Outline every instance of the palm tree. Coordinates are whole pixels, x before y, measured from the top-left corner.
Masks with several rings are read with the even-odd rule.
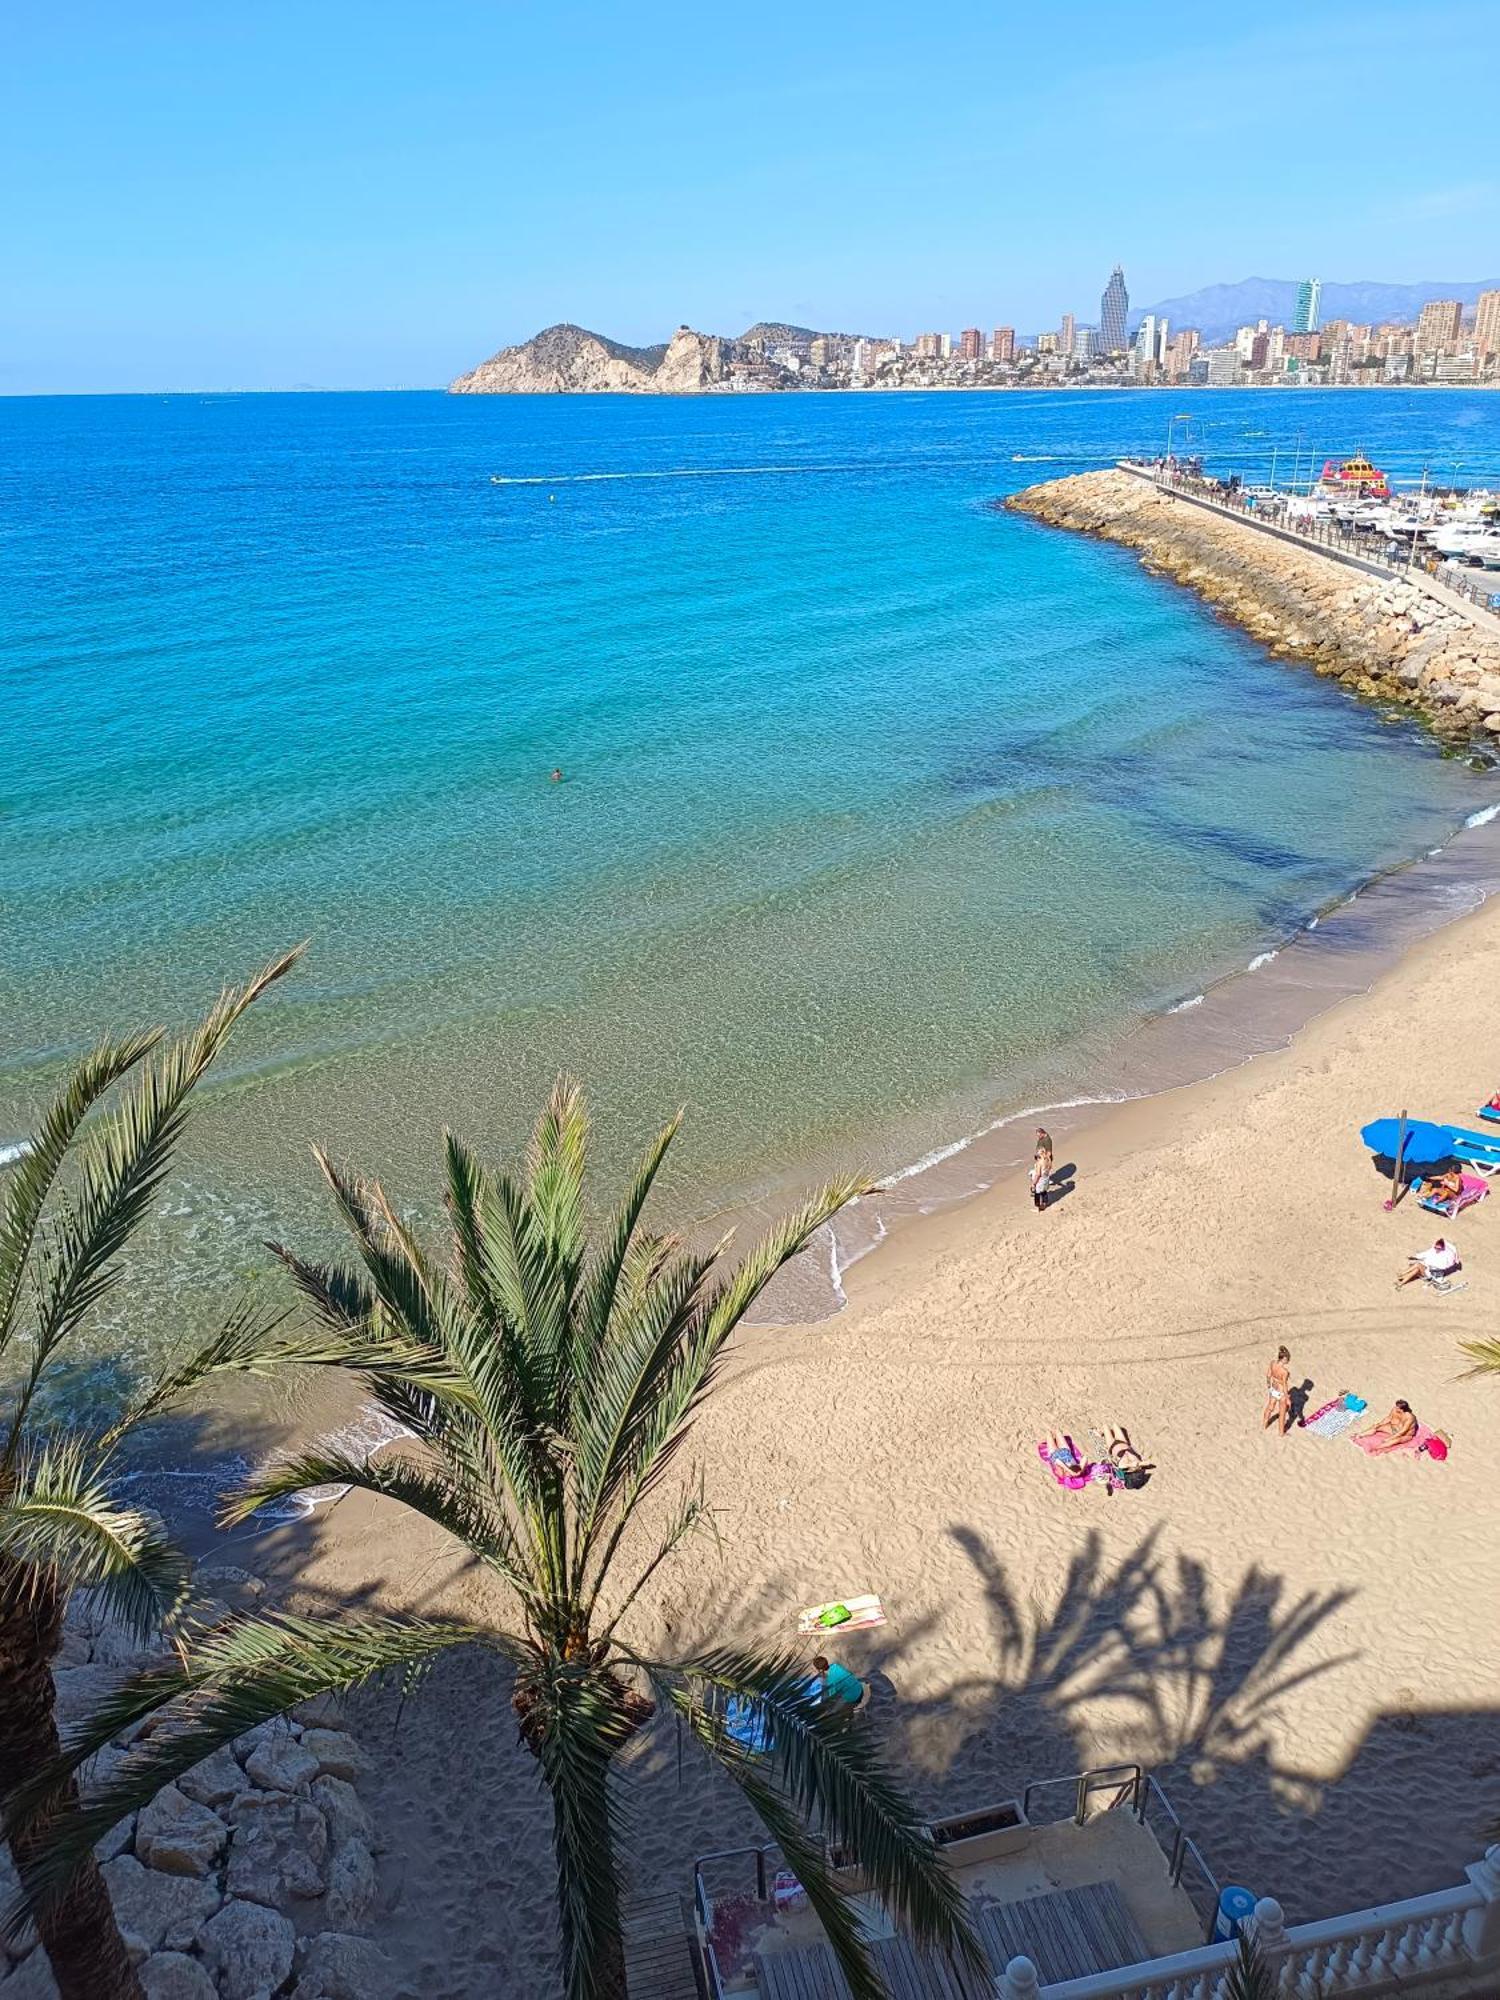
[[[700,1474],[674,1498],[665,1487],[733,1331],[774,1274],[860,1187],[854,1180],[828,1186],[726,1272],[723,1243],[702,1254],[642,1230],[642,1212],[680,1121],[660,1132],[591,1248],[583,1228],[586,1114],[578,1087],[562,1081],[539,1119],[522,1176],[490,1172],[450,1133],[445,1157],[449,1258],[424,1250],[382,1191],[317,1156],[357,1252],[354,1264],[322,1267],[276,1247],[339,1359],[412,1434],[414,1447],[370,1465],[323,1448],[272,1466],[227,1504],[226,1523],[309,1487],[340,1483],[393,1500],[424,1517],[493,1577],[509,1616],[484,1627],[417,1619],[259,1617],[207,1638],[109,1703],[71,1753],[75,1764],[131,1720],[158,1715],[100,1800],[54,1843],[46,1893],[57,1893],[80,1846],[221,1743],[312,1695],[352,1687],[391,1669],[417,1673],[447,1647],[478,1646],[510,1677],[512,1710],[550,1796],[565,1988],[570,2000],[620,2000],[625,1991],[614,1765],[658,1708],[670,1713],[744,1793],[806,1889],[858,2000],[879,1995],[852,1910],[839,1893],[825,1843],[845,1849],[916,1939],[985,1970],[956,1885],[864,1729],[848,1729],[808,1692],[808,1665],[788,1650],[721,1649],[669,1662],[640,1651],[628,1637],[629,1612],[652,1575],[709,1517]],[[12,1807],[22,1817],[36,1810],[45,1782]]]
[[[69,1425],[50,1399],[90,1311],[123,1277],[122,1255],[167,1173],[193,1092],[247,1007],[295,962],[296,952],[277,959],[244,986],[227,991],[194,1031],[162,1048],[160,1030],[103,1041],[79,1062],[9,1172],[0,1212],[0,1793],[9,1793],[59,1757],[53,1668],[70,1593],[83,1586],[95,1590],[101,1609],[146,1639],[184,1611],[191,1568],[155,1515],[123,1502],[113,1478],[121,1445],[135,1427],[169,1407],[215,1370],[261,1368],[284,1350],[272,1321],[239,1310],[214,1338],[118,1405],[104,1423]],[[140,1994],[98,1868],[86,1852],[64,1896],[38,1907],[39,1933],[64,2000]],[[11,1832],[12,1855],[24,1881],[36,1859],[45,1833],[37,1826]],[[77,1786],[70,1780],[55,1797],[52,1810],[65,1816],[77,1808]],[[133,1081],[111,1110],[87,1123],[101,1099],[128,1077]]]

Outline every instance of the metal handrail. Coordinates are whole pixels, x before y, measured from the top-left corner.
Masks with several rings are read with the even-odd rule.
[[[1092,1792],[1110,1784],[1128,1783],[1133,1793],[1132,1808],[1138,1819],[1143,1818],[1143,1811],[1139,1802],[1141,1785],[1146,1776],[1140,1763],[1121,1764],[1099,1767],[1062,1777],[1030,1781],[1022,1795],[1022,1811],[1027,1820],[1031,1820],[1031,1802],[1034,1794],[1047,1789],[1065,1785],[1074,1788],[1075,1801],[1072,1819],[1079,1827],[1085,1823],[1088,1799]]]

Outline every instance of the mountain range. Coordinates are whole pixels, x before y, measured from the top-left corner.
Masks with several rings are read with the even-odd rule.
[[[1295,311],[1298,280],[1251,277],[1234,284],[1216,284],[1132,311],[1129,324],[1135,326],[1146,311],[1166,318],[1171,326],[1196,327],[1207,344],[1231,337],[1238,327],[1264,318],[1272,324],[1291,324]],[[1406,284],[1324,281],[1321,292],[1320,321],[1343,318],[1357,323],[1413,323],[1424,303],[1434,299],[1457,299],[1470,308],[1481,291],[1500,288],[1500,279],[1469,281],[1424,281]]]

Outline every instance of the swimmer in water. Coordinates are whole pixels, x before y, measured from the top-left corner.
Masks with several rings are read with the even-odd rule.
[[[563,779],[563,770],[559,767],[554,767],[550,774],[550,782],[555,783],[560,783]]]

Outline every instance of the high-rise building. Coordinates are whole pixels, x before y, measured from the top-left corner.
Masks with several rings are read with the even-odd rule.
[[[1432,300],[1423,305],[1418,318],[1414,350],[1419,353],[1437,352],[1458,342],[1463,307],[1459,300]]]
[[[962,331],[960,337],[960,355],[967,360],[980,360],[983,355],[983,338],[979,328],[967,328]]]
[[[1500,290],[1489,290],[1480,294],[1476,304],[1474,349],[1480,359],[1500,353]]]
[[[1299,334],[1312,332],[1318,330],[1321,287],[1321,279],[1309,278],[1299,282],[1292,331]]]
[[[1143,377],[1151,375],[1163,362],[1168,340],[1168,322],[1153,314],[1145,314],[1138,327],[1132,352],[1136,375]]]
[[[918,334],[915,343],[915,353],[918,358],[937,358],[943,351],[942,343],[946,337],[935,332]]]
[[[1013,327],[995,327],[991,344],[991,358],[998,363],[1008,363],[1014,361],[1015,349],[1015,333]]]
[[[953,343],[951,333],[944,332],[939,335],[939,357],[945,359],[950,358],[953,351]]]
[[[1059,351],[1071,356],[1074,350],[1076,323],[1075,315],[1069,312],[1063,314],[1059,334]]]
[[[1182,380],[1188,377],[1192,359],[1199,345],[1200,337],[1196,329],[1180,329],[1173,337],[1166,355],[1167,372],[1175,379]]]
[[[1101,297],[1099,329],[1102,351],[1106,353],[1123,352],[1127,346],[1127,325],[1129,298],[1122,267],[1116,264]]]

